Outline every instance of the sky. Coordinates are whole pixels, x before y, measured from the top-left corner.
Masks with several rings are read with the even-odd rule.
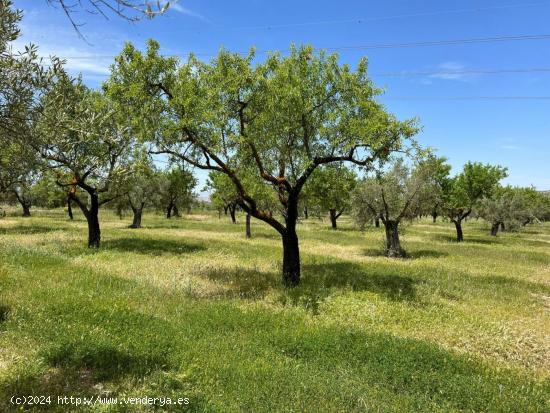
[[[287,50],[291,44],[310,44],[317,48],[332,49],[339,54],[341,62],[355,66],[361,57],[368,56],[370,77],[386,92],[378,99],[400,119],[418,117],[422,129],[416,138],[421,144],[437,149],[437,154],[448,158],[456,174],[468,160],[508,166],[509,176],[503,183],[525,186],[532,185],[541,190],[550,190],[550,15],[550,0],[467,0],[443,2],[434,0],[352,1],[345,0],[289,1],[234,0],[230,2],[209,0],[180,0],[163,16],[134,23],[110,15],[109,20],[83,11],[74,15],[75,20],[86,24],[80,28],[86,40],[80,38],[62,11],[51,6],[44,0],[13,0],[16,6],[24,11],[21,38],[17,40],[17,47],[30,43],[38,44],[41,55],[53,54],[67,59],[67,68],[74,74],[81,73],[85,82],[95,88],[108,76],[110,63],[127,40],[143,49],[148,38],[160,41],[162,54],[184,56],[191,51],[208,60],[222,47],[232,51],[245,52],[252,46],[256,47],[260,60],[266,51]],[[199,182],[204,183],[205,173],[199,173]]]

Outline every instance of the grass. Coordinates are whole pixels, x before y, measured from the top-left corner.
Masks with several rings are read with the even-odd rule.
[[[488,236],[488,225],[470,220],[465,227],[466,243],[454,244],[451,224],[420,221],[405,227],[402,242],[410,258],[394,260],[381,256],[383,230],[373,228],[358,233],[344,217],[337,232],[330,230],[328,221],[309,220],[299,225],[304,279],[300,287],[289,291],[280,287],[281,244],[277,233],[259,222],[252,222],[253,240],[245,240],[243,216],[237,226],[204,213],[170,220],[152,214],[144,216],[145,229],[127,229],[128,223],[105,211],[102,216],[103,244],[101,251],[87,250],[85,222],[79,217],[72,223],[59,211],[36,211],[32,218],[10,216],[0,219],[0,412],[16,410],[7,400],[13,395],[82,395],[190,398],[184,411],[211,412],[254,411],[407,412],[414,411],[437,412],[550,412],[550,323],[550,226],[533,226],[520,233],[504,233],[495,238]],[[119,412],[154,411],[146,406],[98,405],[77,411]],[[67,411],[67,406],[25,406],[29,410]],[[166,406],[155,411],[182,411],[182,407]]]

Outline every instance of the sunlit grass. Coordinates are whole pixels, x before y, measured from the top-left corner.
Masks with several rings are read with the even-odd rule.
[[[0,219],[0,411],[10,408],[5,399],[12,394],[97,394],[182,396],[191,398],[190,411],[549,411],[550,371],[550,226],[532,226],[520,233],[501,233],[496,239],[488,235],[488,224],[469,220],[465,227],[465,243],[456,245],[452,226],[446,223],[417,222],[403,227],[402,242],[410,258],[394,260],[382,256],[383,230],[372,228],[359,233],[344,216],[337,231],[330,230],[328,221],[310,219],[299,224],[303,270],[302,286],[288,291],[280,286],[281,245],[277,233],[261,223],[253,221],[251,241],[244,237],[244,216],[235,226],[226,218],[203,213],[170,220],[151,214],[144,216],[144,228],[135,231],[108,211],[102,214],[103,246],[98,252],[86,249],[86,225],[80,216],[72,223],[59,211],[40,211],[30,218],[10,216]]]

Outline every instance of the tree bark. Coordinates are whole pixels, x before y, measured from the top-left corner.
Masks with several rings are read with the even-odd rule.
[[[502,231],[506,231],[505,223],[503,222],[500,223],[500,228]]]
[[[142,215],[144,206],[142,202],[142,204],[140,207],[132,207],[133,213],[133,221],[131,225],[129,227],[134,229],[141,228]]]
[[[245,224],[246,230],[246,238],[251,238],[251,216],[248,212],[246,215],[246,226]]]
[[[433,220],[433,223],[436,223],[438,215],[437,212],[433,211],[431,215]]]
[[[31,205],[31,202],[27,199],[26,199],[24,195],[19,195],[18,191],[14,190],[15,195],[18,201],[21,205],[23,210],[23,217],[30,217],[31,215],[30,209]]]
[[[169,219],[171,218],[172,214],[173,205],[174,204],[170,203],[167,208],[166,218]]]
[[[181,216],[179,212],[179,210],[176,204],[174,204],[173,207],[173,216],[178,217],[180,217]]]
[[[331,209],[329,210],[330,214],[331,226],[333,230],[336,230],[337,228],[337,213],[335,209]]]
[[[399,221],[391,220],[387,220],[384,222],[386,237],[386,252],[387,256],[392,258],[399,257],[403,257],[404,253],[400,246],[400,242],[398,230]]]
[[[307,205],[305,206],[304,207],[303,211],[304,215],[304,219],[308,219],[309,215],[308,217],[308,209]]]
[[[233,224],[236,224],[236,215],[235,217],[236,210],[236,206],[235,204],[231,204],[229,208],[230,216],[231,216],[231,220]]]
[[[70,197],[67,198],[67,203],[68,215],[71,221],[72,220],[74,219],[72,208],[72,203]]]
[[[500,227],[500,222],[493,222],[491,228],[491,236],[497,236],[498,231]]]
[[[294,287],[300,284],[300,259],[298,238],[295,229],[287,229],[286,232],[282,237],[283,245],[283,284],[287,287]]]
[[[375,227],[378,228],[380,227],[380,220],[379,218],[375,218],[374,223],[375,223]]]
[[[88,247],[98,249],[100,245],[101,234],[98,213],[99,215],[99,201],[97,193],[91,193],[90,196],[91,203],[90,208],[86,214],[85,213],[88,225]]]
[[[463,236],[462,225],[461,226],[462,221],[460,218],[459,220],[455,220],[453,221],[455,225],[456,229],[457,237],[457,242],[463,242],[464,240]]]

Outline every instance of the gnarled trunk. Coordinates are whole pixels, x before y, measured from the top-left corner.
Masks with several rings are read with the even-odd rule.
[[[460,218],[459,220],[455,220],[453,221],[455,225],[457,236],[456,240],[458,241],[456,242],[463,242],[464,240],[463,236],[462,225],[461,226],[462,221]]]
[[[384,222],[386,237],[386,255],[389,257],[403,257],[404,253],[400,245],[399,235],[398,230],[399,221],[393,220],[385,220]]]
[[[330,209],[329,211],[330,215],[331,225],[332,229],[335,230],[337,229],[337,220],[338,216],[336,210],[334,209]]]
[[[143,202],[140,207],[132,207],[133,215],[133,221],[131,225],[129,227],[134,229],[141,228],[142,215],[144,206]]]
[[[21,205],[23,210],[23,217],[30,217],[31,215],[30,211],[31,203],[24,195],[20,195],[18,191],[16,190],[13,191],[18,201]]]
[[[246,238],[251,238],[251,216],[248,212],[246,215],[246,222],[245,226]]]
[[[172,215],[173,203],[170,203],[167,208],[166,218],[169,219],[170,219]]]
[[[498,231],[500,227],[500,222],[493,222],[491,228],[491,236],[497,236]]]

